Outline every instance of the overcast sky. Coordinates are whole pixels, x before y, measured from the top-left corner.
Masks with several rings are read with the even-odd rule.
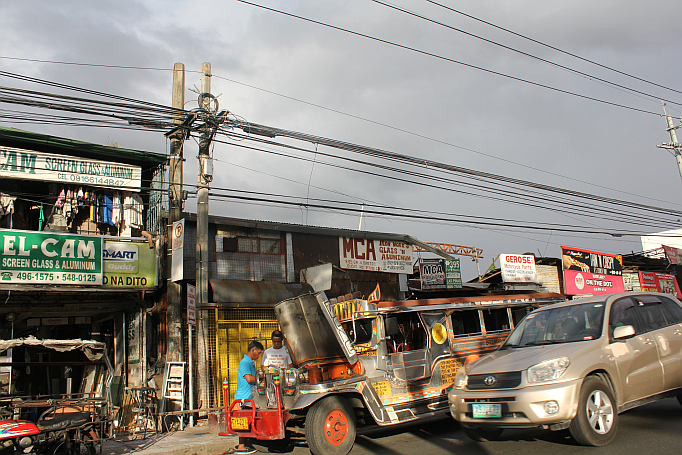
[[[219,96],[220,107],[251,122],[326,137],[477,170],[588,193],[679,210],[682,184],[674,156],[655,145],[670,141],[662,114],[660,98],[682,103],[682,95],[594,65],[521,38],[423,0],[393,0],[392,4],[478,36],[594,76],[588,78],[368,0],[255,0],[259,4],[506,75],[632,108],[618,107],[533,85],[231,0],[209,1],[78,1],[52,2],[26,0],[3,3],[0,18],[0,56],[0,70],[170,106],[173,63],[186,64],[188,89],[199,85],[202,61],[212,64],[212,93]],[[679,0],[563,1],[517,0],[513,2],[439,0],[444,5],[601,64],[675,90],[682,90],[680,53],[682,4]],[[562,223],[606,230],[626,227],[620,223],[532,208],[401,182],[216,143],[214,187],[325,199],[373,203],[429,211],[527,221],[528,226],[542,222]],[[558,258],[561,244],[616,254],[642,250],[639,237],[523,231],[507,232],[496,228],[372,217],[363,217],[363,230],[414,235],[421,240],[479,247],[484,250],[483,271],[498,253],[531,253]],[[211,200],[210,214],[355,229],[359,228],[359,216]],[[162,133],[100,128],[11,123],[0,119],[0,125],[104,144],[116,142],[125,148],[166,152],[168,145]],[[185,183],[196,183],[196,143],[186,143]],[[25,59],[165,69],[161,71],[67,65],[20,60]],[[56,92],[51,88],[0,76],[0,85]],[[647,98],[593,79],[598,77],[654,96]],[[668,103],[667,109],[679,125],[682,105]],[[470,259],[463,258],[464,279],[476,274]],[[186,91],[187,109],[196,108],[196,94]],[[318,151],[351,156],[348,152],[321,147]],[[317,156],[321,160],[349,166],[354,165]],[[185,209],[195,211],[195,199],[190,199]],[[298,142],[298,146],[314,151],[314,145]],[[290,152],[311,159],[313,154]],[[4,103],[0,109],[17,109]]]

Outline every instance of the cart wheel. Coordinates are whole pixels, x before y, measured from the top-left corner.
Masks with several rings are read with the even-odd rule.
[[[72,455],[70,454],[72,447],[71,442],[68,434],[61,434],[63,435],[56,436],[54,441],[50,442],[47,446],[45,453],[47,455]]]
[[[356,423],[354,411],[345,399],[338,396],[329,396],[318,401],[311,407],[306,416],[305,427],[306,438],[311,453],[315,455],[345,455],[349,453],[354,444],[356,433]]]
[[[95,442],[90,435],[82,435],[82,441],[73,443],[73,455],[96,455],[97,451]]]

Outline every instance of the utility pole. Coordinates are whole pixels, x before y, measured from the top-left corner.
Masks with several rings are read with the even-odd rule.
[[[208,270],[209,260],[208,249],[209,183],[212,179],[213,170],[209,152],[211,142],[214,132],[212,128],[214,111],[212,110],[215,99],[210,93],[211,89],[211,64],[205,61],[202,65],[202,73],[201,92],[199,96],[199,113],[200,119],[203,123],[199,145],[198,164],[197,209],[196,265],[197,317],[197,367],[199,388],[198,393],[199,401],[209,408],[211,387],[209,374],[210,354],[206,348],[206,341],[209,337],[209,326],[207,305],[208,301]]]
[[[668,116],[665,110],[665,104],[666,103],[662,102],[665,118],[666,116],[667,127],[666,129],[669,133],[671,141],[670,143],[664,143],[660,145],[657,145],[658,148],[662,148],[672,150],[674,155],[676,158],[681,178],[682,178],[682,145],[678,142],[675,130],[682,127],[682,124],[675,126],[672,116]]]
[[[170,199],[168,221],[169,228],[181,218],[183,198],[183,168],[184,164],[183,151],[183,146],[186,135],[181,126],[185,120],[184,115],[185,67],[183,63],[175,63],[173,75],[172,104],[173,111],[172,122],[175,128],[170,136],[169,179]],[[166,316],[167,338],[166,361],[182,361],[183,354],[182,331],[182,285],[167,279],[167,311]],[[172,256],[168,253],[167,269],[170,273]],[[172,247],[168,244],[168,251]],[[169,239],[173,237],[169,235]]]

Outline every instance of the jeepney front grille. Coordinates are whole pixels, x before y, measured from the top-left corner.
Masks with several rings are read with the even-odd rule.
[[[521,371],[515,372],[496,373],[486,374],[480,374],[468,376],[467,388],[470,390],[487,390],[516,388],[521,382]]]

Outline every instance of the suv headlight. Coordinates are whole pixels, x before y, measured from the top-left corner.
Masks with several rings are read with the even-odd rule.
[[[457,370],[457,371],[454,383],[454,388],[457,389],[462,389],[466,386],[468,381],[468,377],[466,373],[466,368],[462,367]]]
[[[546,361],[528,368],[527,373],[528,383],[540,383],[558,379],[562,376],[570,364],[570,359],[566,356]]]

